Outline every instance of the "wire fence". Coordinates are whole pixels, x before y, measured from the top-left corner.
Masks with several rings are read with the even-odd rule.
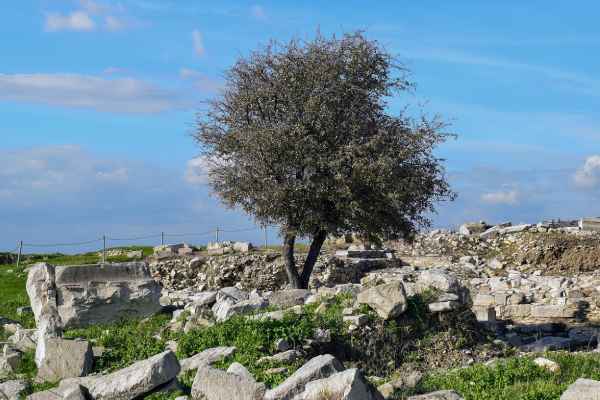
[[[77,242],[55,243],[31,243],[21,240],[13,250],[6,252],[16,256],[17,267],[25,254],[26,250],[35,250],[71,248],[86,246],[97,244],[102,254],[102,262],[106,262],[106,250],[112,247],[122,247],[122,243],[129,242],[129,246],[140,245],[140,241],[154,240],[154,245],[166,245],[170,240],[180,241],[187,238],[192,238],[196,239],[208,237],[212,237],[216,243],[223,240],[225,234],[263,231],[264,246],[268,247],[269,229],[277,226],[271,225],[265,226],[257,226],[244,228],[226,229],[218,227],[214,229],[202,232],[172,233],[162,232],[154,234],[130,237],[114,237],[111,235],[103,235],[94,239]],[[112,246],[113,243],[121,246]]]

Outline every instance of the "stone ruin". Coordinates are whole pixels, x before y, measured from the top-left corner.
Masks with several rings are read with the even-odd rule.
[[[74,266],[54,266],[43,263],[34,265],[28,273],[27,288],[35,318],[38,323],[48,317],[51,313],[55,314],[57,326],[61,328],[76,328],[113,322],[122,318],[151,316],[161,310],[158,302],[161,290],[160,285],[152,279],[146,263],[140,262]]]
[[[428,304],[429,312],[442,314],[468,306],[481,324],[495,332],[497,338],[525,352],[596,347],[600,330],[600,257],[593,252],[600,247],[600,234],[593,233],[594,221],[586,220],[578,226],[572,221],[549,221],[535,225],[506,223],[492,226],[483,222],[465,224],[456,232],[439,230],[418,235],[410,241],[389,242],[383,249],[354,246],[318,258],[309,290],[288,290],[280,255],[238,251],[231,254],[220,251],[217,257],[197,255],[188,245],[161,247],[145,262],[68,267],[37,264],[29,270],[27,286],[38,331],[16,330],[12,338],[16,346],[35,348],[40,379],[62,380],[61,385],[50,394],[31,396],[33,400],[69,398],[83,389],[94,399],[135,398],[176,380],[179,373],[198,368],[192,389],[192,398],[199,398],[220,393],[220,398],[311,399],[326,389],[354,390],[364,399],[381,399],[381,394],[368,383],[357,369],[344,369],[332,355],[322,355],[312,359],[279,386],[269,390],[255,380],[243,366],[234,364],[227,372],[212,368],[211,364],[234,352],[236,348],[214,348],[179,361],[170,350],[111,374],[88,377],[92,350],[88,342],[61,339],[61,329],[111,322],[124,317],[146,317],[161,310],[161,305],[176,309],[169,327],[186,331],[212,323],[208,318],[223,321],[237,314],[254,313],[253,318],[281,319],[283,313],[342,292],[355,298],[355,307],[343,316],[350,329],[358,329],[366,323],[365,315],[357,314],[357,305],[367,304],[383,319],[394,318],[406,311],[408,297],[434,289],[437,298]],[[581,393],[600,389],[600,382],[580,379],[565,392],[565,398],[582,399]],[[413,398],[418,399],[444,398],[461,399],[456,393],[446,391]],[[295,357],[294,350],[280,344],[275,358]],[[327,340],[327,332],[320,332],[314,341]],[[572,268],[573,259],[586,267],[578,270]],[[283,310],[268,311],[271,305]]]

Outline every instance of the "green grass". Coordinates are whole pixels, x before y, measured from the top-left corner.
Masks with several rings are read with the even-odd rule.
[[[245,366],[255,377],[259,381],[263,382],[270,388],[280,383],[302,365],[306,360],[301,359],[289,365],[285,365],[274,363],[258,363],[259,358],[276,353],[274,344],[277,339],[286,339],[294,348],[300,348],[306,340],[313,338],[316,328],[330,329],[334,338],[342,334],[344,327],[342,321],[342,310],[347,304],[348,297],[341,295],[333,299],[330,305],[324,313],[315,313],[317,305],[306,306],[302,314],[286,313],[282,321],[270,320],[257,320],[249,319],[243,316],[236,316],[223,323],[217,324],[211,327],[196,330],[178,336],[178,356],[187,357],[212,347],[223,346],[234,346],[238,349],[231,357],[215,366],[225,369],[233,362],[238,362]],[[282,366],[288,368],[286,373],[273,375],[265,373],[268,369]]]
[[[54,265],[69,265],[92,264],[99,263],[102,258],[98,250],[93,252],[71,255],[59,253],[43,254],[29,254],[25,256],[25,262],[28,264],[44,261]],[[116,247],[108,248],[107,251],[121,249],[127,251],[133,251],[142,250],[144,258],[145,257],[153,254],[153,248],[148,246],[125,246],[121,247]],[[124,255],[121,256],[107,257],[107,262],[118,262],[135,261]]]
[[[107,350],[95,361],[94,371],[98,372],[105,371],[112,371],[123,368],[137,361],[145,359],[164,351],[166,342],[169,336],[167,332],[159,338],[156,337],[169,320],[170,316],[162,314],[143,320],[126,320],[110,325],[97,325],[83,329],[68,330],[64,334],[64,338],[83,338],[89,340],[95,346],[102,346]]]
[[[29,314],[19,316],[16,311],[17,307],[25,306],[29,306],[29,300],[25,289],[27,276],[22,270],[17,270],[15,265],[2,265],[0,269],[0,316],[17,321],[28,328],[34,327],[33,315]],[[0,331],[0,339],[7,334]]]
[[[533,362],[533,357],[515,357],[500,361],[497,365],[490,367],[482,365],[475,365],[467,368],[444,372],[433,373],[425,377],[419,388],[420,392],[424,393],[437,390],[448,389],[456,390],[467,400],[558,400],[567,387],[579,378],[586,378],[600,380],[600,354],[586,353],[578,354],[562,352],[545,353],[545,357],[557,362],[561,367],[560,373],[553,373],[536,366]],[[404,398],[401,393],[397,395],[399,399]]]

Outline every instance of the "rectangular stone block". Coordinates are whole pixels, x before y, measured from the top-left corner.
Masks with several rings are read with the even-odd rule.
[[[582,218],[579,222],[579,228],[583,230],[590,231],[600,231],[600,218]]]
[[[531,316],[531,305],[527,304],[519,304],[515,305],[506,305],[504,312],[508,318],[525,318]]]
[[[494,295],[484,294],[478,293],[473,301],[473,305],[476,306],[480,306],[484,307],[493,306],[496,304],[495,296]]]
[[[496,312],[494,308],[490,307],[473,307],[472,310],[476,317],[477,321],[485,323],[495,323],[496,321]]]
[[[534,305],[531,309],[531,316],[535,318],[573,318],[576,313],[576,309],[572,307],[568,307],[563,305]]]

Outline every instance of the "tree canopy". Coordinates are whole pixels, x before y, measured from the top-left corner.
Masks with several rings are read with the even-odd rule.
[[[437,118],[412,118],[404,112],[394,115],[388,114],[388,100],[396,93],[409,90],[413,85],[406,78],[406,71],[378,42],[369,40],[360,32],[327,39],[320,35],[310,41],[293,40],[285,44],[272,43],[246,57],[240,58],[226,73],[223,93],[209,103],[208,111],[199,113],[195,137],[201,146],[207,166],[210,186],[226,205],[243,209],[260,223],[281,225],[288,276],[293,287],[306,287],[316,258],[327,235],[355,233],[372,238],[389,238],[408,234],[430,223],[427,215],[435,210],[435,202],[454,198],[445,176],[443,161],[434,155],[433,150],[447,139],[443,122]],[[296,266],[293,251],[295,238],[309,238],[313,241],[301,272]]]

